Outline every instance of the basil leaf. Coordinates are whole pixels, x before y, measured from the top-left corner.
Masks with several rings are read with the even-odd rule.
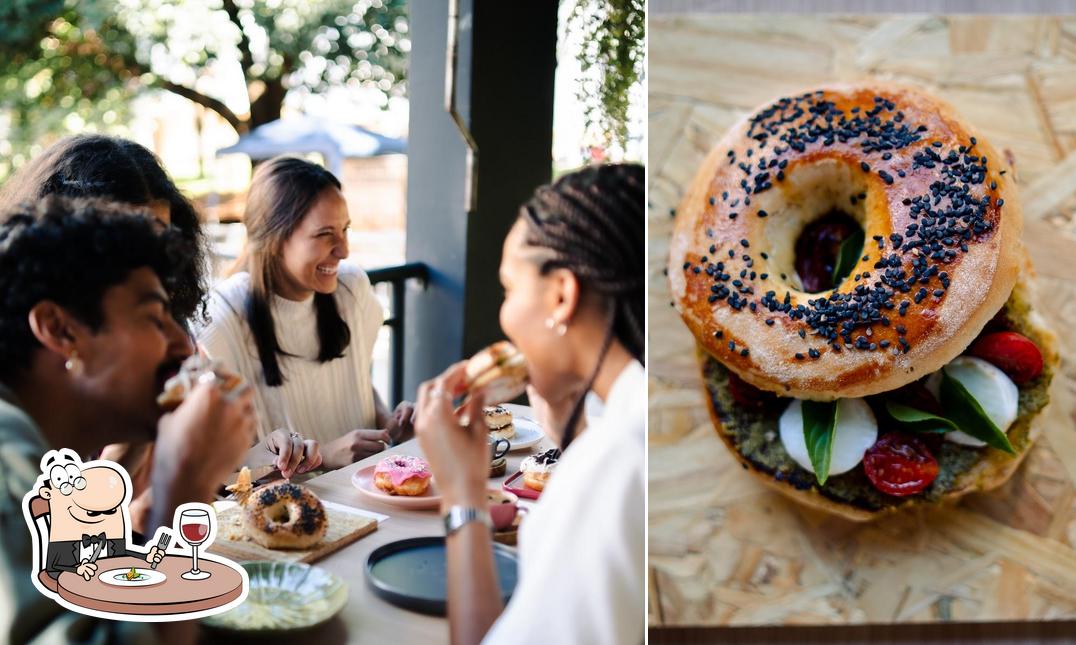
[[[993,423],[976,400],[959,381],[949,376],[944,370],[940,389],[942,406],[950,417],[963,432],[980,440],[995,448],[1016,455],[1015,451],[1004,432]]]
[[[837,419],[837,401],[821,402],[804,400],[801,405],[805,442],[811,463],[819,485],[823,485],[828,477],[831,459],[834,432]]]
[[[857,229],[851,236],[842,241],[840,245],[833,272],[833,285],[835,287],[850,274],[860,257],[862,252],[865,238],[865,232],[861,229]]]
[[[908,429],[917,432],[926,432],[943,433],[960,429],[952,420],[890,401],[886,401],[885,406],[888,413],[896,420],[902,424]]]

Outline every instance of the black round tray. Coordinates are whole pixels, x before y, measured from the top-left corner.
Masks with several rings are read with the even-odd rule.
[[[390,543],[377,548],[369,555],[366,564],[366,580],[375,594],[390,603],[402,608],[426,614],[444,616],[447,607],[445,542],[443,537],[421,537],[406,539]],[[500,544],[493,543],[494,559],[503,601],[507,603],[511,596],[517,580],[517,558],[513,549]]]

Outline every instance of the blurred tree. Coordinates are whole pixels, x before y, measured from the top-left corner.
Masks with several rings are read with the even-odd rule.
[[[320,93],[333,86],[375,89],[386,105],[389,97],[404,95],[407,56],[410,48],[405,0],[3,0],[0,4],[0,111],[8,113],[8,143],[0,142],[0,158],[10,158],[14,167],[25,161],[30,145],[47,135],[119,125],[127,121],[127,106],[138,93],[154,89],[170,91],[215,112],[240,133],[280,117],[286,94],[292,90]],[[0,166],[0,178],[12,169]]]
[[[629,132],[631,97],[633,91],[641,92],[645,61],[645,0],[576,0],[568,20],[567,29],[581,33],[582,44],[577,57],[584,75],[579,80],[578,98],[583,105],[586,128],[609,146],[616,145],[623,149],[627,147]]]

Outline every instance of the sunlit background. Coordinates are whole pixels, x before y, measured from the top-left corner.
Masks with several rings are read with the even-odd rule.
[[[59,137],[79,132],[103,132],[133,139],[156,153],[180,188],[197,204],[211,238],[214,274],[221,276],[238,254],[246,238],[242,218],[252,165],[247,154],[220,152],[240,142],[240,135],[281,118],[286,124],[304,116],[317,122],[356,126],[403,145],[408,133],[407,60],[411,48],[406,1],[392,0],[5,0],[0,3],[0,183]],[[643,74],[644,4],[641,0],[566,0],[560,5],[551,174],[555,175],[594,161],[643,160],[645,123]],[[352,216],[351,261],[368,268],[400,264],[405,258],[407,161],[405,153],[364,155],[334,160],[312,152],[308,156],[339,173]],[[375,383],[383,392],[387,379],[387,328],[375,349]],[[603,65],[597,51],[619,51],[619,59]],[[600,64],[580,65],[581,52]]]

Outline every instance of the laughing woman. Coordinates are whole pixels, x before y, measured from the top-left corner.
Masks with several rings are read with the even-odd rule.
[[[263,439],[283,428],[295,443],[292,462],[282,471],[285,476],[311,469],[321,460],[327,468],[339,468],[383,449],[386,444],[409,438],[411,405],[403,402],[394,413],[386,409],[370,382],[372,348],[384,316],[365,272],[341,261],[348,257],[347,231],[351,223],[339,180],[321,166],[294,157],[279,157],[262,164],[253,175],[245,213],[248,241],[247,271],[233,275],[213,289],[209,302],[210,324],[197,332],[199,344],[209,356],[254,384],[259,437]],[[316,456],[299,464],[301,456]]]
[[[526,358],[532,385],[527,394],[563,452],[555,474],[522,525],[519,538],[520,576],[511,601],[502,611],[493,565],[486,495],[489,455],[480,392],[472,397],[469,426],[460,426],[451,400],[465,380],[463,362],[420,387],[416,433],[441,492],[446,515],[450,628],[453,643],[642,643],[644,636],[644,476],[646,388],[643,360],[644,257],[643,168],[635,164],[589,167],[538,189],[505,239],[499,275],[506,292],[500,315],[502,330]],[[579,421],[588,390],[603,400],[605,415],[579,433]]]

